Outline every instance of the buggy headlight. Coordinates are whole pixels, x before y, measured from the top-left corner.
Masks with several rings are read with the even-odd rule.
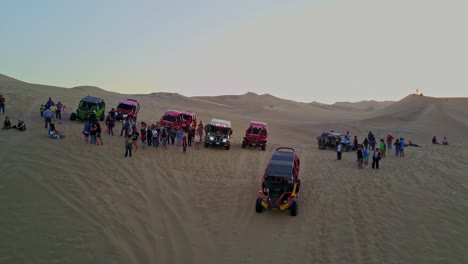
[[[215,137],[211,136],[210,135],[209,140],[214,140],[214,138]]]
[[[226,142],[227,142],[227,139],[224,139],[221,141]]]

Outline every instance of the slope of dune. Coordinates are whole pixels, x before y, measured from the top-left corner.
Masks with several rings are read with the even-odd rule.
[[[157,93],[146,95],[123,95],[91,87],[65,88],[31,84],[0,78],[0,93],[6,97],[6,114],[14,120],[19,117],[25,118],[28,128],[25,132],[1,131],[0,144],[0,263],[318,263],[468,263],[466,217],[468,213],[467,142],[455,139],[465,137],[467,129],[466,98],[443,100],[432,98],[408,97],[376,112],[369,119],[359,110],[328,110],[260,95],[213,98],[200,97],[192,98],[170,93]],[[65,119],[53,121],[66,136],[63,140],[49,140],[38,107],[50,96],[56,101],[60,100],[72,109],[87,94],[101,96],[112,106],[121,98],[136,97],[142,106],[139,120],[153,123],[169,108],[193,110],[204,123],[213,117],[225,118],[232,121],[234,131],[231,150],[189,147],[185,155],[177,145],[170,145],[167,150],[156,148],[141,149],[141,142],[131,158],[124,158],[124,139],[120,136],[120,122],[115,129],[115,136],[102,133],[103,146],[86,144],[81,133],[84,123]],[[270,211],[256,214],[254,208],[261,177],[273,152],[279,146],[287,146],[295,149],[301,160],[301,191],[299,199],[299,216],[291,217],[288,212]],[[378,138],[390,132],[413,139],[424,147],[406,149],[405,158],[398,158],[390,151],[378,170],[356,169],[355,152],[343,153],[343,160],[337,161],[335,150],[318,150],[315,137],[322,129],[348,130],[361,139],[372,128]],[[269,120],[269,139],[266,151],[253,148],[240,148],[248,120]],[[430,145],[429,131],[437,131],[438,136],[449,135],[450,146]]]
[[[383,101],[367,100],[363,100],[365,101],[353,102],[337,102],[331,105],[332,106],[338,108],[340,108],[350,110],[356,110],[373,111],[381,109],[386,107],[394,103],[393,101]]]

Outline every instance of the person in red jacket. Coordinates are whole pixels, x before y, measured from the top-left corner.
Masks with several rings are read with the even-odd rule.
[[[386,141],[387,145],[387,149],[390,150],[392,149],[392,143],[394,139],[394,138],[391,133],[388,133]]]

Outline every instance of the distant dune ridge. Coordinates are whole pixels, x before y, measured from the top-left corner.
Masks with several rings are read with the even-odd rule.
[[[435,98],[426,96],[410,95],[396,102],[384,101],[338,102],[334,104],[302,103],[286,100],[267,94],[254,94],[188,97],[175,93],[161,93],[125,95],[90,86],[67,88],[26,83],[0,74],[0,93],[6,97],[6,114],[14,121],[22,117],[28,125],[27,132],[1,131],[0,161],[0,263],[468,263],[468,230],[465,225],[468,212],[467,143],[465,139],[468,128],[468,98]],[[121,125],[117,122],[113,137],[103,133],[104,146],[85,145],[81,132],[84,122],[57,119],[57,128],[67,135],[63,140],[49,140],[38,108],[50,97],[67,105],[70,113],[76,109],[80,99],[88,94],[106,99],[108,112],[121,98],[136,98],[141,104],[140,121],[155,123],[167,109],[193,110],[205,124],[212,118],[230,119],[234,130],[231,150],[204,148],[198,151],[189,147],[185,156],[180,148],[171,145],[167,151],[158,148],[138,149],[131,159],[124,157],[124,140],[119,136]],[[299,199],[299,215],[294,218],[287,213],[267,211],[261,214],[255,214],[254,206],[261,178],[272,152],[279,146],[294,147],[301,160],[301,195]],[[355,152],[343,153],[343,160],[338,161],[334,150],[317,148],[316,136],[326,130],[348,131],[361,142],[371,129],[379,140],[390,133],[422,145],[422,148],[406,147],[404,158],[397,158],[392,151],[388,153],[379,170],[357,170]],[[241,140],[250,120],[267,122],[269,126],[269,140],[266,152],[253,148],[241,149]],[[450,146],[430,145],[432,136],[448,137]]]

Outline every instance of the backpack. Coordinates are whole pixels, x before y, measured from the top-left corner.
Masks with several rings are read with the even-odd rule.
[[[375,151],[373,155],[374,158],[380,158],[380,152],[376,151]]]

